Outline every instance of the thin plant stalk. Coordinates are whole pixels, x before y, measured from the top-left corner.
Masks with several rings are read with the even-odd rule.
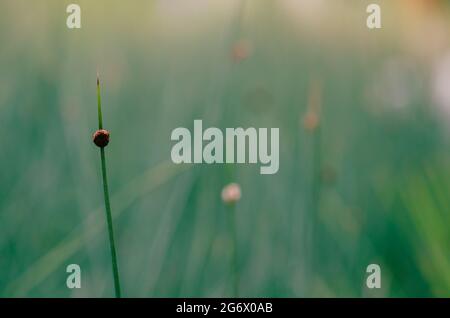
[[[100,152],[102,173],[104,196],[106,215],[110,246],[111,257],[113,274],[114,281],[115,293],[116,298],[121,298],[121,293],[120,282],[116,250],[115,245],[111,211],[109,194],[107,177],[106,164],[105,152],[104,147],[100,147]],[[99,78],[97,73],[97,90],[98,112],[98,120],[99,130],[103,129],[101,105],[100,84]]]
[[[233,297],[239,297],[239,282],[240,276],[239,278],[238,259],[238,250],[237,252],[238,246],[237,242],[236,221],[235,217],[236,209],[236,205],[233,203],[226,208],[229,210],[227,214],[229,215],[229,221],[230,233],[232,242],[231,267],[231,271],[232,277],[231,281],[232,285],[232,293]]]
[[[312,234],[313,241],[316,246],[320,246],[318,231],[319,231],[319,210],[321,195],[321,179],[322,157],[321,144],[322,146],[322,125],[321,121],[322,95],[322,88],[321,81],[316,79],[312,81],[310,89],[309,104],[310,112],[315,115],[316,121],[314,126],[311,130],[312,136],[312,161],[313,165],[312,170],[312,182],[311,205],[311,218],[313,227]],[[312,261],[312,269],[317,270],[318,268],[318,261],[317,257],[313,252]]]

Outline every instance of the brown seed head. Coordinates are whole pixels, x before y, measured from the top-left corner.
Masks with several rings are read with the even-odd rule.
[[[98,147],[102,148],[108,145],[110,136],[110,134],[107,130],[103,129],[99,129],[101,130],[97,130],[93,135],[93,141]]]

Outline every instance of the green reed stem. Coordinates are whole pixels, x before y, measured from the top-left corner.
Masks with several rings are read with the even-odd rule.
[[[103,186],[104,192],[104,199],[105,203],[106,215],[109,237],[112,264],[114,283],[116,299],[121,297],[121,292],[119,274],[118,267],[116,250],[115,245],[111,211],[109,194],[107,176],[106,165],[106,161],[104,147],[100,147],[100,152],[102,171]],[[98,75],[97,78],[97,89],[98,111],[98,117],[99,129],[103,129],[102,122],[101,99],[100,92],[100,85]]]
[[[235,212],[235,208],[236,210],[235,204],[231,204],[228,208],[229,210],[227,214],[229,215],[229,220],[230,232],[232,243],[231,265],[231,271],[232,277],[231,281],[232,285],[232,297],[239,297],[239,279],[240,281],[238,266],[238,253],[237,248],[238,250],[237,235],[236,227]]]

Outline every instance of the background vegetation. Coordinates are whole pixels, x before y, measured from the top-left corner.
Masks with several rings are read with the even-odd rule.
[[[259,0],[75,1],[82,7],[82,29],[66,29],[66,1],[1,0],[0,13],[0,297],[110,297],[114,294],[105,221],[98,150],[90,140],[97,122],[95,78],[97,67],[101,73],[104,127],[111,131],[111,142],[106,151],[123,295],[130,297],[231,296],[230,269],[231,245],[227,217],[220,195],[222,188],[231,181],[241,184],[242,198],[235,208],[241,296],[294,297],[328,296],[385,297],[450,296],[450,139],[450,2],[431,0],[374,1],[314,0]],[[173,165],[170,160],[170,132],[178,126],[192,127],[194,119],[203,119],[204,126],[227,127],[280,127],[280,171],[275,175],[261,176],[257,165]],[[369,263],[381,264],[383,288],[375,291],[365,288],[366,268]],[[373,1],[382,5],[382,30],[366,29],[366,6]],[[78,263],[82,270],[82,289],[70,290],[65,286],[67,264]]]

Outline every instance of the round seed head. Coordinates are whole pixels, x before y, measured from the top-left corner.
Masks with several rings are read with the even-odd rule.
[[[108,145],[110,136],[110,134],[107,130],[103,129],[99,129],[101,130],[97,130],[93,135],[93,141],[98,147],[102,148]]]
[[[223,202],[227,204],[233,204],[240,200],[241,196],[241,189],[239,185],[235,183],[231,183],[223,188],[221,195]]]

